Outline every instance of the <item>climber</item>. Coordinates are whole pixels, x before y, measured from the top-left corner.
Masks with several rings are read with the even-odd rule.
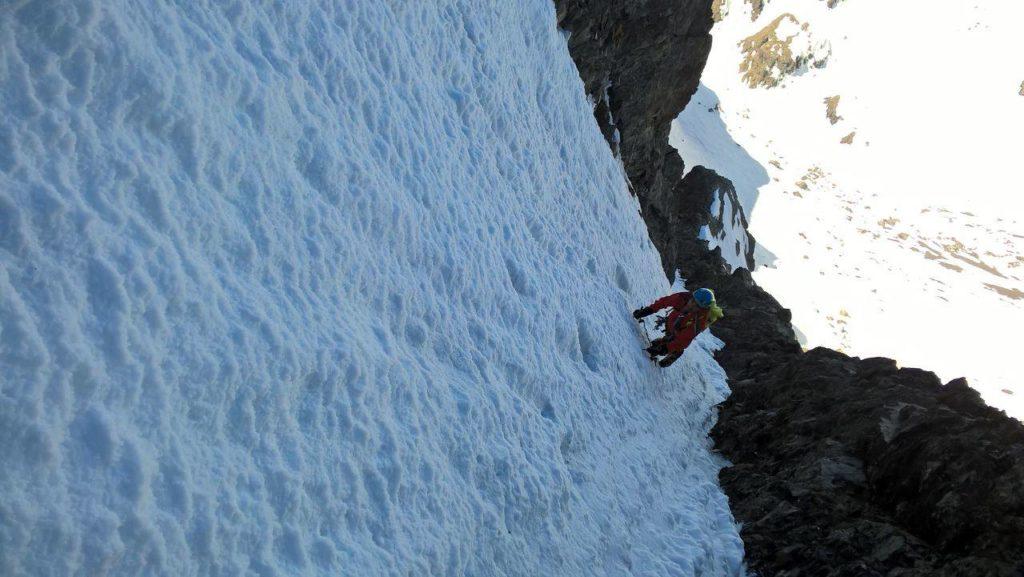
[[[660,310],[671,307],[672,311],[668,315],[664,323],[665,334],[651,342],[651,346],[645,349],[654,361],[659,356],[665,355],[658,363],[660,367],[667,367],[676,361],[698,334],[722,317],[723,313],[716,303],[714,293],[708,288],[700,288],[691,293],[685,291],[662,297],[649,305],[633,311],[633,317],[639,320]]]

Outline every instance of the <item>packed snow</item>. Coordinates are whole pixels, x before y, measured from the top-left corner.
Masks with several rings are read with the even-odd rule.
[[[989,403],[1024,419],[1024,393],[1015,359],[1024,318],[1024,189],[1018,158],[1024,147],[1024,98],[1018,93],[1023,74],[1004,57],[1018,52],[1024,4],[1016,2],[962,3],[857,1],[836,3],[772,0],[753,23],[748,3],[730,0],[726,17],[713,28],[713,49],[698,93],[673,127],[672,141],[688,165],[704,165],[733,180],[758,244],[756,280],[790,310],[807,347],[826,346],[859,356],[885,356],[936,372],[944,381],[964,375]],[[824,68],[804,67],[781,79],[779,87],[750,89],[739,70],[744,57],[739,43],[787,12],[807,26],[807,33],[831,46]]]
[[[86,1],[7,3],[0,14],[0,575],[739,575],[743,547],[716,476],[721,465],[706,439],[715,404],[727,394],[724,374],[709,354],[720,342],[705,334],[674,367],[662,371],[645,359],[630,311],[669,290],[619,165],[603,142],[549,1],[507,2],[134,3]]]

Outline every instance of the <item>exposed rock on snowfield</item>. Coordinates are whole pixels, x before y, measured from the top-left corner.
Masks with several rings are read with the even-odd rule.
[[[729,0],[714,0],[712,6],[712,13],[714,22],[719,22],[728,15],[729,5]]]
[[[961,379],[942,386],[934,374],[916,369],[899,369],[891,359],[856,359],[820,347],[762,371],[732,367],[733,394],[725,404],[713,435],[721,451],[734,463],[721,476],[737,518],[745,523],[743,531],[749,561],[767,573],[828,566],[827,575],[882,575],[901,567],[904,575],[1012,575],[1024,560],[1024,438],[1024,426],[982,403],[980,396]]]
[[[714,197],[707,231],[707,239],[711,248],[723,246],[722,256],[735,268],[739,265],[751,270],[755,267],[754,256],[755,240],[748,230],[748,223],[735,189],[729,180],[703,167],[695,167],[684,179],[684,183],[698,177],[703,173],[708,173],[721,181],[713,190]],[[708,188],[698,185],[697,190],[708,190]],[[739,261],[733,265],[734,259]]]
[[[1024,420],[1024,393],[1011,397],[1001,391],[1024,387],[1013,365],[1017,327],[1024,326],[1024,305],[983,286],[983,281],[1024,291],[1024,282],[1000,260],[1006,252],[1024,254],[1024,192],[1016,156],[1024,147],[1024,102],[1015,92],[1024,78],[1016,66],[972,66],[994,54],[1015,53],[1020,34],[1013,24],[1024,20],[1024,2],[940,3],[918,0],[898,2],[842,2],[831,9],[826,1],[770,0],[755,23],[750,21],[750,5],[739,1],[714,29],[713,47],[695,99],[702,102],[705,88],[721,102],[715,125],[706,121],[705,107],[689,106],[673,123],[671,139],[687,166],[701,164],[734,181],[760,247],[754,279],[792,310],[795,325],[807,336],[807,345],[847,350],[854,356],[896,358],[905,366],[928,367],[944,382],[965,376],[986,402]],[[786,12],[795,15],[820,40],[829,40],[831,53],[824,69],[810,68],[771,89],[751,88],[738,71],[743,41]],[[950,256],[942,265],[910,250],[913,243],[889,237],[934,238],[951,233],[961,238],[988,263],[1012,280],[986,278],[991,273]],[[952,339],[942,327],[945,307],[977,311],[973,337]],[[833,330],[825,315],[847,304],[854,313],[845,333]],[[807,166],[820,166],[829,178],[806,188],[793,186]],[[894,214],[903,220],[893,235],[878,230],[873,222]],[[888,38],[902,38],[899,60],[915,66],[879,66],[894,56]],[[932,90],[928,78],[942,77],[955,69],[957,81],[940,91]],[[764,168],[768,176],[755,188],[748,186],[751,162]],[[823,98],[841,95],[832,125]],[[928,26],[905,27],[928,13]],[[938,208],[950,209],[951,214],[939,217]],[[743,151],[742,163],[729,151]],[[981,108],[963,104],[983,100]],[[842,139],[856,130],[852,142]]]
[[[832,125],[836,124],[843,118],[837,112],[837,108],[841,97],[838,94],[833,96],[827,97],[824,100],[826,108],[826,116]]]
[[[739,45],[744,56],[739,68],[745,82],[752,88],[760,87],[771,88],[779,85],[785,77],[796,74],[806,67],[824,68],[830,54],[829,41],[817,41],[812,37],[808,23],[801,23],[793,14],[784,13],[758,32],[743,40]]]
[[[849,133],[840,140],[840,143],[848,145],[852,144],[856,135],[856,131]]]
[[[709,250],[721,247],[722,257],[731,268],[744,267],[753,270],[755,241],[748,231],[748,223],[735,189],[731,181],[704,167],[698,166],[692,168],[674,190],[671,200],[673,208],[669,214],[669,218],[684,219],[694,219],[698,227],[698,240],[707,241]]]
[[[767,4],[768,0],[746,0],[751,7],[751,21],[756,21],[760,15],[764,8],[765,4]]]
[[[712,331],[727,344],[716,356],[729,376],[734,395],[724,403],[713,434],[723,454],[735,464],[720,475],[738,520],[742,522],[748,562],[761,575],[883,575],[1012,576],[1024,569],[1024,459],[1024,426],[989,406],[961,378],[943,386],[934,374],[917,369],[899,369],[891,359],[860,359],[822,348],[803,353],[790,323],[790,313],[754,282],[746,269],[729,270],[719,246],[711,249],[698,237],[703,226],[712,231],[714,220],[709,204],[724,179],[713,171],[695,168],[666,196],[638,186],[647,228],[669,274],[679,271],[689,287],[712,286],[727,314]],[[806,31],[792,16],[780,18],[750,43],[750,70],[755,85],[773,86],[781,77],[777,70],[793,72],[814,58],[795,65],[789,32],[776,33],[780,24]],[[641,62],[615,62],[614,68],[659,70],[667,53],[661,27],[652,27],[646,40],[627,55]],[[622,147],[664,150],[658,142],[629,142],[638,135],[650,139],[664,133],[648,118],[629,115],[657,105],[644,99],[643,108],[618,101],[617,123],[647,122],[647,130],[623,136]],[[572,50],[587,86],[609,72],[579,50],[597,38],[583,39]],[[655,164],[662,177],[682,170],[682,161],[670,150]],[[575,5],[577,27],[591,17],[606,23],[607,9]],[[628,174],[648,174],[654,169],[632,164],[643,158],[623,156]],[[808,189],[821,178],[820,171],[802,180]],[[615,13],[616,18],[630,19],[628,13]],[[682,45],[676,53],[687,57]],[[680,83],[692,87],[692,78]]]

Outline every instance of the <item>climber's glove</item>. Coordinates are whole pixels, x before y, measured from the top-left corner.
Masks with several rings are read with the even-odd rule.
[[[641,319],[655,312],[649,307],[645,306],[635,310],[632,314],[635,319]]]

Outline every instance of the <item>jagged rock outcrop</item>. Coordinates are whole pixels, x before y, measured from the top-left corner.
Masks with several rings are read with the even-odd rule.
[[[826,117],[829,121],[831,125],[834,125],[844,118],[837,112],[841,96],[839,95],[834,95],[825,98],[824,103],[826,107]]]
[[[614,151],[618,149],[641,205],[642,213],[668,276],[678,270],[691,286],[712,286],[727,314],[712,331],[727,344],[716,356],[728,375],[734,394],[724,403],[713,435],[721,452],[734,463],[720,474],[746,545],[749,565],[762,576],[1024,576],[1024,426],[988,406],[960,379],[943,386],[931,372],[899,368],[889,359],[859,359],[821,348],[803,353],[793,333],[789,312],[754,282],[746,269],[730,272],[719,251],[697,237],[702,226],[712,226],[711,203],[721,176],[696,167],[682,180],[683,162],[667,142],[669,125],[695,90],[710,44],[711,0],[642,1],[556,0],[560,24],[573,33],[569,45],[587,89],[596,102],[595,115]]]
[[[750,564],[764,575],[819,575],[842,576],[887,575],[1010,576],[1024,569],[1024,427],[984,403],[962,378],[943,386],[934,374],[917,369],[900,369],[890,359],[857,359],[821,347],[767,367],[731,367],[733,394],[723,407],[713,435],[718,447],[734,464],[720,475],[736,517],[744,523],[743,534]]]
[[[816,40],[809,29],[809,24],[800,21],[792,14],[784,13],[756,33],[743,40],[739,45],[743,56],[739,70],[744,81],[752,88],[761,87],[770,88],[779,86],[783,79],[798,73],[808,67],[821,68],[825,66],[831,54],[830,42]]]
[[[711,47],[711,0],[555,0],[559,27],[570,32],[569,49],[584,82],[586,91],[595,103],[595,117],[612,149],[620,155],[628,177],[643,206],[657,199],[667,198],[682,175],[683,164],[676,151],[668,145],[670,123],[683,109],[696,90]]]
[[[694,194],[711,191],[712,204],[706,220],[702,212],[701,216],[705,223],[702,227],[702,233],[713,245],[722,247],[722,256],[729,262],[752,270],[755,266],[754,254],[755,240],[749,232],[749,225],[734,185],[730,180],[705,167],[696,166],[684,177],[677,194],[686,194],[686,190],[692,190]]]
[[[696,165],[673,188],[670,195],[651,203],[647,208],[645,218],[652,240],[659,249],[666,272],[670,276],[676,271],[673,264],[687,260],[690,255],[709,252],[709,243],[706,239],[714,239],[716,247],[713,252],[721,257],[721,250],[730,251],[729,262],[741,262],[749,269],[754,269],[754,249],[756,242],[747,229],[748,225],[733,183],[710,169]]]

